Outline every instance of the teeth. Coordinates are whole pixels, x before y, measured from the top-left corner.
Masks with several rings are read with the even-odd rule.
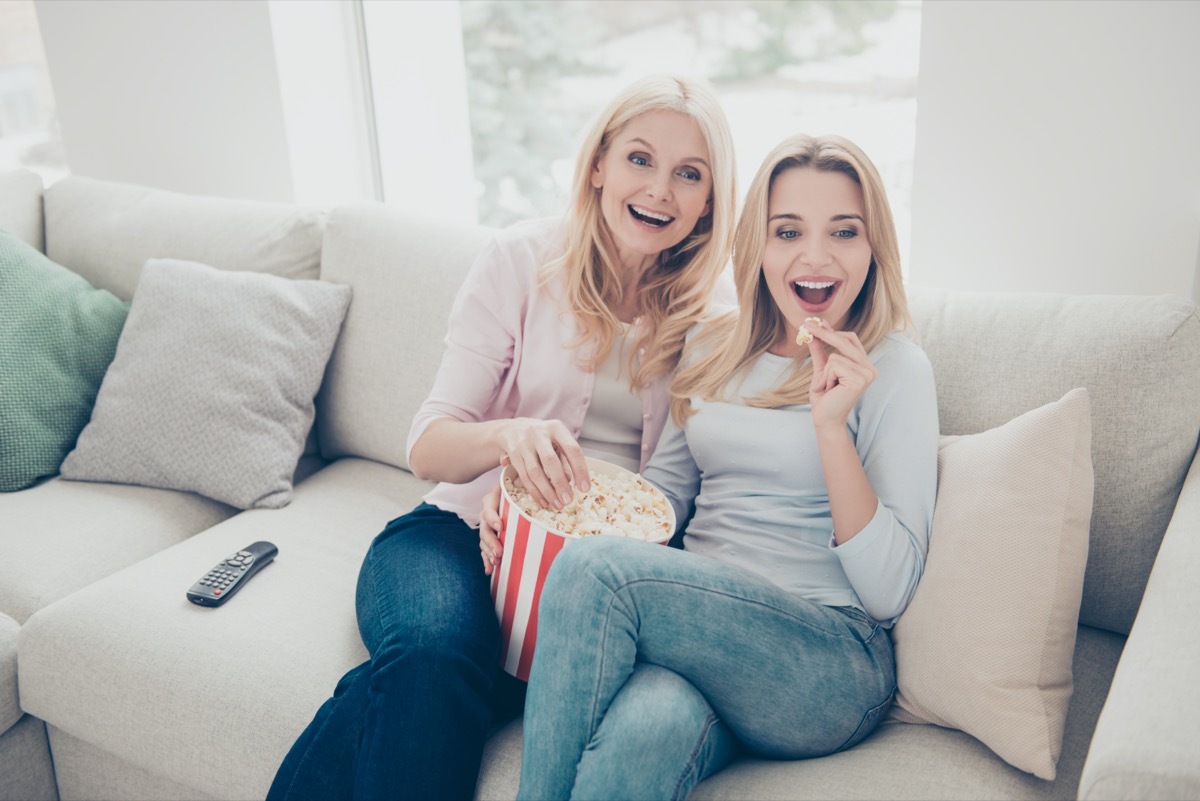
[[[802,288],[815,289],[826,289],[834,286],[835,282],[831,281],[824,282],[808,281],[798,281],[794,284]]]
[[[667,223],[673,219],[671,216],[654,212],[639,206],[634,205],[632,207],[638,214]]]

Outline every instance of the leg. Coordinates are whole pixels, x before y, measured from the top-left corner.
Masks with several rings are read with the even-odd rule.
[[[826,754],[854,743],[872,729],[894,696],[894,664],[888,635],[862,615],[851,615],[789,594],[762,578],[704,557],[618,538],[596,537],[575,543],[560,554],[548,576],[540,605],[539,641],[532,668],[525,721],[521,797],[567,797],[584,751],[638,660],[660,665],[688,679],[745,746],[762,757],[797,758]]]
[[[454,515],[424,505],[391,525],[373,542],[360,573],[357,598],[360,631],[371,655],[363,735],[357,763],[354,797],[359,799],[434,798],[469,798],[473,795],[492,711],[494,684],[498,675],[499,631],[487,580],[478,561],[478,534]]]
[[[638,663],[629,679],[618,693],[586,750],[580,763],[571,798],[575,801],[614,798],[644,799],[684,799],[698,782],[727,765],[736,752],[736,740],[698,691],[681,676],[655,665]]]
[[[390,523],[371,545],[360,572],[357,598],[360,630],[372,658],[346,674],[283,761],[269,793],[269,799],[358,798],[468,798],[473,795],[484,740],[496,707],[509,714],[516,701],[500,697],[492,681],[508,678],[497,669],[499,632],[487,582],[478,563],[478,534],[453,515],[424,505]],[[524,689],[515,680],[501,683],[505,692]]]
[[[369,683],[369,663],[365,662],[347,673],[339,682],[332,697],[324,703],[289,751],[278,770],[266,797],[268,801],[303,801],[314,798],[335,799],[352,797],[358,746],[362,732],[362,723],[367,703],[366,691]]]

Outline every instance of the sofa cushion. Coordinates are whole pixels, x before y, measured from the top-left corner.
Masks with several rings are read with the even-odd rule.
[[[107,291],[94,289],[86,280],[47,258],[32,246],[0,230],[0,492],[20,490],[56,472],[88,420],[100,383],[111,360],[129,307]]]
[[[458,289],[489,234],[489,229],[404,214],[381,204],[356,204],[334,209],[329,221],[322,255],[321,278],[353,286],[355,299],[330,362],[326,383],[318,399],[318,432],[322,455],[328,459],[357,455],[407,469],[406,441],[411,421],[432,385],[442,353],[449,312]]]
[[[940,421],[943,434],[968,434],[987,430],[1058,398],[1074,387],[1087,387],[1090,396],[1095,490],[1089,551],[1081,609],[1081,622],[1128,634],[1200,433],[1200,321],[1195,304],[1179,296],[1062,295],[1047,293],[983,293],[912,287],[908,292],[920,337],[933,365],[938,392]]]
[[[126,485],[73,482],[56,477],[25,490],[0,495],[0,611],[22,623],[40,609],[93,582],[168,547],[233,515],[234,508],[194,494]]]
[[[61,179],[45,190],[44,202],[47,255],[125,300],[131,298],[147,258],[173,258],[200,262],[225,270],[262,272],[292,278],[317,278],[325,216],[325,211],[285,204],[193,196],[116,182],[73,176]]]
[[[1045,779],[1054,779],[1072,686],[1072,659],[1087,550],[1093,487],[1088,392],[1077,388],[1056,402],[1031,411],[995,429],[972,435],[944,437],[939,452],[938,493],[925,572],[909,607],[893,628],[899,690],[894,714],[902,720],[960,729],[974,736],[1014,766]]]
[[[279,762],[345,671],[367,658],[356,624],[354,598],[358,569],[369,544],[391,519],[409,510],[431,485],[399,469],[364,460],[343,458],[296,486],[294,501],[284,509],[243,513],[76,593],[31,618],[20,632],[20,676],[24,708],[56,727],[147,770],[226,799],[264,798]],[[279,547],[278,557],[223,606],[208,609],[188,603],[185,590],[221,557],[256,540],[269,540]],[[197,759],[196,741],[204,743],[204,759]]]
[[[43,182],[39,175],[26,168],[0,172],[0,229],[7,231],[43,253],[45,249],[42,204]]]
[[[239,508],[281,507],[291,500],[293,477],[313,420],[315,395],[350,300],[351,289],[333,283],[218,270],[201,264],[174,260],[150,260],[145,267],[113,363],[100,388],[93,416],[60,469],[66,479],[116,482],[195,492]]]

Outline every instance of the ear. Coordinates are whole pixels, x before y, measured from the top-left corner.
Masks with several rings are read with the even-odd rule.
[[[603,188],[604,180],[604,174],[600,159],[597,158],[593,163],[590,180],[593,187],[598,190]]]
[[[708,215],[712,212],[713,205],[711,195],[706,202],[700,216],[703,217]]]

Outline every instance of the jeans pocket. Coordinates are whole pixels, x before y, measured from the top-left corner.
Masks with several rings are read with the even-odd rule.
[[[896,690],[894,686],[886,699],[880,704],[867,710],[864,714],[857,728],[847,740],[835,750],[843,751],[857,744],[868,736],[877,726],[881,722],[894,700],[896,695]]]

